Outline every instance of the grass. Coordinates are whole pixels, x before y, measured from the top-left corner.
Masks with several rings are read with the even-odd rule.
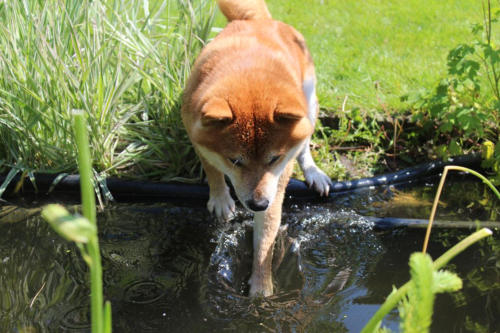
[[[316,64],[318,80],[318,98],[322,107],[334,111],[340,111],[344,98],[348,96],[347,109],[358,108],[364,111],[378,113],[385,110],[394,111],[406,110],[407,106],[400,101],[400,97],[412,91],[435,85],[446,71],[446,57],[449,50],[457,44],[471,40],[470,25],[482,21],[482,11],[481,4],[474,0],[453,1],[411,0],[402,2],[377,0],[361,1],[342,1],[320,0],[309,1],[291,0],[275,0],[269,2],[270,10],[274,17],[292,25],[302,32],[305,37]]]
[[[89,115],[93,163],[96,170],[105,175],[169,178],[181,175],[192,176],[199,174],[198,165],[180,122],[179,100],[192,63],[210,32],[214,2],[206,0],[189,2],[184,0],[141,2],[142,6],[131,0],[85,1],[27,1],[0,2],[0,134],[3,139],[0,145],[0,163],[5,169],[14,168],[44,172],[76,171],[76,155],[71,128],[71,109],[82,109]]]
[[[89,114],[90,137],[94,170],[102,177],[111,176],[146,179],[200,179],[201,168],[179,119],[180,97],[192,63],[207,39],[215,34],[211,30],[215,0],[150,0],[139,3],[131,0],[78,1],[48,1],[24,0],[20,1],[0,1],[0,163],[0,173],[21,169],[32,178],[33,172],[77,172],[76,155],[71,128],[71,109],[80,109]],[[407,2],[386,1],[344,2],[324,0],[304,1],[269,0],[268,4],[273,16],[294,26],[305,35],[317,67],[319,97],[322,108],[341,118],[338,129],[320,128],[314,137],[315,159],[335,179],[370,175],[381,165],[380,160],[390,149],[386,144],[390,139],[376,122],[366,122],[367,117],[384,121],[409,109],[400,96],[422,88],[431,89],[446,71],[446,54],[452,47],[471,38],[469,23],[481,22],[482,6],[474,0],[421,1],[411,0]],[[225,19],[218,13],[215,26],[224,27]],[[351,161],[358,170],[351,171],[346,162]],[[342,153],[333,153],[339,147]]]

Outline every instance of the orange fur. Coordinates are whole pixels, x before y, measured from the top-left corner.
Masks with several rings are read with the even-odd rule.
[[[235,20],[266,19],[271,19],[271,16],[268,10],[264,0],[241,0],[237,1],[231,0],[218,0],[219,7],[223,13],[229,21]]]
[[[280,124],[274,116],[294,112],[298,115],[306,116],[307,110],[301,86],[307,67],[312,65],[302,37],[292,28],[280,22],[268,20],[264,21],[236,21],[229,24],[202,52],[195,63],[192,75],[185,89],[183,113],[189,134],[191,125],[208,112],[207,107],[213,100],[226,101],[227,105],[209,110],[213,112],[226,112],[226,118],[232,112],[234,132],[244,128],[251,129],[260,121],[270,128],[262,129],[261,133],[272,133],[271,127],[293,127],[294,124]],[[243,145],[248,146],[250,138],[260,138],[252,130],[240,133]],[[296,138],[302,139],[311,134],[312,129],[304,125],[301,130],[296,130]],[[195,135],[196,142],[206,134]],[[224,128],[224,133],[231,132]],[[284,131],[278,131],[278,133],[288,133]],[[213,128],[208,129],[213,134]]]
[[[306,96],[304,82],[311,82],[314,92],[314,67],[303,37],[292,27],[272,19],[263,0],[218,0],[219,6],[230,22],[222,32],[204,48],[195,63],[185,89],[182,110],[183,122],[201,160],[210,186],[210,199],[207,205],[219,218],[228,219],[234,209],[234,204],[224,180],[224,173],[229,177],[241,202],[249,209],[256,211],[254,241],[255,251],[252,277],[250,281],[252,295],[261,294],[266,296],[272,294],[271,269],[272,247],[281,219],[281,209],[285,186],[288,182],[295,158],[300,154],[304,161],[301,165],[305,171],[312,167],[311,175],[315,180],[320,172],[313,162],[307,145],[314,128],[314,120],[316,116],[315,96]],[[323,185],[320,192],[328,194],[328,186]]]

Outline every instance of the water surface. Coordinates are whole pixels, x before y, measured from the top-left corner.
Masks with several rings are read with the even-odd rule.
[[[405,189],[383,188],[362,191],[315,205],[285,205],[282,229],[276,245],[274,261],[276,295],[266,299],[251,299],[247,297],[252,255],[252,227],[250,214],[240,210],[233,223],[217,224],[202,207],[177,207],[166,204],[114,204],[98,215],[104,269],[105,298],[112,301],[114,332],[206,332],[234,331],[243,332],[359,332],[394,286],[401,286],[409,277],[407,262],[410,254],[421,249],[425,230],[406,228],[379,230],[366,216],[413,218],[426,218],[434,195],[433,184],[421,184]],[[20,332],[28,329],[37,332],[89,332],[89,307],[87,269],[75,247],[58,236],[39,217],[38,202],[14,206],[4,201],[0,211],[0,332]],[[476,244],[451,262],[446,268],[457,272],[464,281],[464,289],[456,293],[437,296],[432,332],[494,332],[500,330],[500,286],[499,233],[497,229],[492,239]],[[449,185],[444,193],[438,219],[449,221],[469,221],[473,230],[475,221],[497,220],[499,207],[480,183],[461,181]],[[429,251],[434,259],[472,231],[450,227],[433,230]],[[393,331],[398,331],[398,316],[396,310],[384,321]]]

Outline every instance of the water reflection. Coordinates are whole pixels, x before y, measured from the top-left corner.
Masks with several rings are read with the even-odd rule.
[[[395,285],[400,285],[408,279],[408,255],[422,247],[423,230],[397,229],[379,232],[363,215],[425,218],[434,192],[429,185],[401,192],[390,188],[359,193],[317,206],[295,205],[286,208],[283,219],[286,224],[280,232],[274,255],[275,295],[266,299],[248,299],[247,294],[252,258],[252,230],[250,213],[239,212],[235,222],[230,224],[215,224],[203,208],[174,207],[167,205],[115,205],[98,216],[105,283],[105,298],[112,300],[114,332],[218,332],[224,330],[235,330],[239,332],[358,332]],[[0,209],[0,331],[5,332],[89,332],[87,269],[75,247],[64,241],[39,219],[36,207],[22,208],[4,204]],[[464,290],[450,295],[442,295],[437,298],[432,332],[499,331],[500,281],[498,230],[494,239],[485,241],[456,258],[448,268],[456,271],[464,280]],[[485,200],[483,187],[461,182],[445,192],[439,218],[469,220],[490,218],[499,212],[493,200]],[[458,230],[434,230],[429,252],[435,258],[468,233]],[[397,330],[397,314],[393,312],[386,322],[393,330]]]
[[[69,308],[88,304],[87,297],[85,267],[80,260],[78,251],[69,244],[61,241],[59,236],[52,232],[45,223],[41,223],[37,217],[31,217],[20,223],[2,225],[0,231],[1,235],[0,246],[0,323],[1,331],[8,332],[14,329],[34,329],[38,331],[46,331],[54,327],[54,322],[62,322],[64,314]]]

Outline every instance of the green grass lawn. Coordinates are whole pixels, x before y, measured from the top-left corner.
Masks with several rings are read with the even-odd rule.
[[[345,97],[348,97],[346,108],[358,107],[366,112],[373,112],[403,110],[407,108],[400,100],[401,96],[415,90],[433,87],[446,72],[446,57],[449,50],[460,43],[467,42],[471,39],[470,25],[482,21],[482,11],[481,2],[474,0],[419,0],[397,1],[370,0],[366,1],[300,0],[268,0],[268,6],[274,18],[292,25],[304,35],[314,58],[318,79],[318,95],[321,107],[330,110],[340,110]],[[219,15],[215,23],[218,26],[225,26],[225,20]]]

